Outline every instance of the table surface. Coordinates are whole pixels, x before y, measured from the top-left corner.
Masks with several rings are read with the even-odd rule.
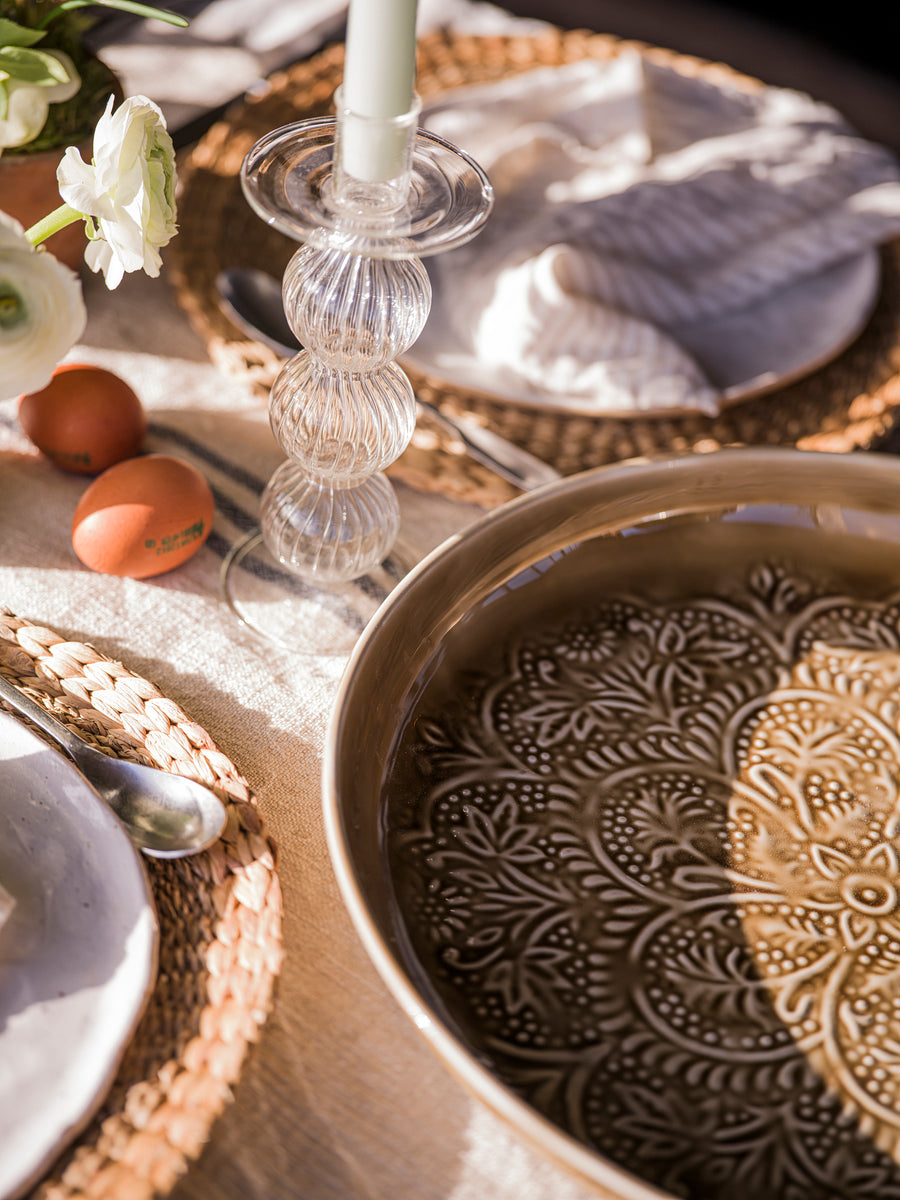
[[[86,481],[60,473],[39,457],[17,428],[13,403],[0,404],[0,603],[73,639],[91,643],[157,684],[201,724],[250,781],[279,850],[285,903],[285,960],[270,1017],[205,1151],[174,1192],[175,1200],[363,1200],[585,1200],[600,1194],[515,1135],[453,1078],[388,992],[355,934],[332,873],[323,830],[319,784],[324,732],[343,661],[279,651],[236,622],[219,597],[218,576],[222,555],[257,500],[253,480],[265,480],[283,458],[270,433],[264,408],[247,383],[216,370],[180,310],[165,271],[158,280],[130,275],[114,294],[95,276],[84,277],[90,324],[71,357],[104,365],[128,378],[150,412],[149,448],[196,460],[228,505],[219,507],[213,539],[186,567],[144,582],[95,576],[76,561],[69,540],[69,520]],[[630,5],[648,27],[623,31],[663,45],[728,60],[740,25],[721,12],[718,54],[703,23],[693,44],[684,25],[677,40],[659,5]],[[478,506],[400,488],[406,518],[426,522],[432,543],[480,515]],[[132,94],[159,70],[157,59],[134,53],[125,35],[110,51]],[[863,131],[875,137],[885,116],[876,98],[892,92],[892,81],[866,75],[866,86],[856,93]],[[185,129],[203,114],[195,95],[185,102],[160,78],[161,99]],[[529,4],[529,15],[584,25],[587,5]],[[783,72],[795,36],[766,27],[769,60]],[[240,47],[227,43],[237,78],[274,65],[268,49],[249,62]],[[620,32],[599,3],[591,27]],[[804,87],[812,61],[796,59],[794,83]],[[744,60],[733,64],[767,78],[761,64]],[[866,74],[848,63],[844,79]],[[332,8],[321,27],[334,30]]]

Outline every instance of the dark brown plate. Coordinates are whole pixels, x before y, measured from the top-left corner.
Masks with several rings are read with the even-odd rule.
[[[454,1071],[519,1130],[616,1197],[900,1197],[900,512],[900,463],[887,457],[737,449],[602,468],[550,486],[499,510],[431,556],[390,597],[350,660],[326,751],[326,808],[331,851],[346,902],[369,951],[395,995]]]

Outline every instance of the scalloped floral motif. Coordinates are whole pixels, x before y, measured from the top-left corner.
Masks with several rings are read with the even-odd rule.
[[[607,599],[587,612],[509,639],[502,672],[466,670],[457,701],[430,704],[427,687],[402,749],[406,784],[387,796],[388,844],[399,910],[414,957],[460,1035],[507,1084],[571,1135],[674,1196],[760,1200],[900,1199],[900,605],[821,593],[808,579],[765,563],[754,566],[741,593],[657,606],[626,598]]]

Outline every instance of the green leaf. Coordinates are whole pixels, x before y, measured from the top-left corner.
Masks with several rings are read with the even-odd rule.
[[[65,66],[51,54],[18,46],[2,46],[0,50],[0,71],[5,77],[34,86],[52,86],[69,81],[69,74]]]
[[[26,28],[9,19],[0,17],[0,47],[15,46],[28,47],[42,39],[46,35],[41,30]]]

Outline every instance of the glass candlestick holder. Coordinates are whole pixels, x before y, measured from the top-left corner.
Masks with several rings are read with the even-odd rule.
[[[283,365],[270,391],[269,425],[287,459],[270,478],[261,498],[260,527],[233,548],[222,568],[227,602],[242,621],[289,649],[322,654],[347,652],[380,602],[412,564],[393,552],[401,520],[396,494],[384,473],[411,441],[416,419],[415,392],[397,360],[415,341],[428,320],[432,288],[421,258],[464,244],[479,231],[490,211],[494,195],[484,172],[468,155],[443,139],[418,128],[419,102],[401,117],[387,120],[361,116],[345,108],[338,88],[335,116],[303,121],[274,130],[256,143],[243,162],[241,180],[247,202],[262,219],[300,244],[283,274],[282,294],[286,318],[303,349]]]

